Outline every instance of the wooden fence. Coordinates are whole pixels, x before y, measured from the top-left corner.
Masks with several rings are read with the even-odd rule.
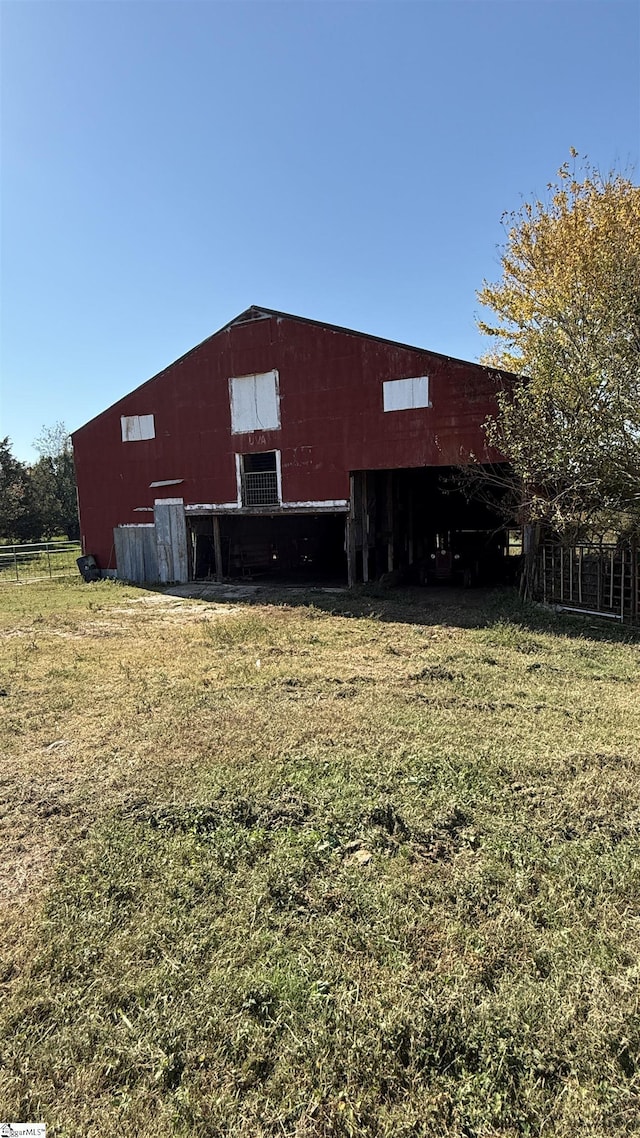
[[[159,583],[187,582],[189,577],[185,513],[182,499],[165,499],[155,501],[154,523],[118,526],[114,530],[114,540],[118,578],[136,583]]]
[[[565,547],[558,543],[546,542],[539,549],[536,576],[536,598],[569,611],[583,611],[597,614],[624,622],[638,622],[640,618],[640,550],[633,544],[583,543]]]

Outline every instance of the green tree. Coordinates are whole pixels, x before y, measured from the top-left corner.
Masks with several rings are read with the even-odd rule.
[[[0,538],[12,542],[22,542],[38,539],[38,522],[35,517],[32,490],[28,467],[15,458],[12,452],[10,439],[6,437],[0,441]]]
[[[525,203],[519,211],[506,215],[507,239],[501,255],[502,277],[496,284],[485,283],[478,296],[495,318],[478,321],[482,331],[493,338],[495,346],[482,361],[527,377],[498,396],[499,411],[486,425],[487,440],[510,460],[511,488],[524,523],[546,522],[559,533],[574,534],[589,527],[622,529],[640,525],[640,188],[617,172],[603,176],[571,150],[572,161],[559,168],[557,181],[548,186],[548,200]]]
[[[58,422],[52,427],[44,427],[33,445],[41,456],[30,470],[31,485],[39,517],[41,536],[48,537],[64,533],[71,539],[78,539],[79,533],[75,473],[71,440],[64,423]]]

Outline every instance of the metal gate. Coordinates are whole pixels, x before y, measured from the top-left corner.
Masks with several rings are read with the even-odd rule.
[[[565,609],[595,613],[622,621],[632,622],[640,620],[640,552],[635,544],[582,543],[568,546],[547,542],[541,546],[538,556],[536,598]]]
[[[80,541],[57,540],[26,544],[0,545],[0,584],[22,583],[32,581],[77,575],[78,571],[77,559],[82,553]]]

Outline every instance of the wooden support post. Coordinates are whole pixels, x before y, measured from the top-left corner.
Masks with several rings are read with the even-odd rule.
[[[356,513],[355,490],[355,476],[352,472],[350,475],[350,488],[349,509],[346,517],[345,526],[345,545],[347,560],[347,572],[348,588],[353,587],[356,583]]]
[[[414,556],[414,509],[413,480],[409,479],[407,495],[408,504],[407,517],[407,528],[408,540],[407,544],[408,550],[408,563],[412,567]]]
[[[388,538],[387,547],[387,568],[390,573],[394,568],[394,523],[393,500],[393,471],[387,471],[386,497]]]
[[[191,568],[190,579],[194,580],[196,579],[197,565],[197,534],[193,528],[189,525],[188,530],[191,548]]]
[[[214,514],[212,518],[213,534],[215,561],[215,577],[216,581],[221,582],[223,577],[222,548],[220,526],[220,520],[218,516]]]
[[[369,523],[368,500],[367,471],[361,471],[362,498],[361,502],[362,518],[362,578],[364,583],[368,583],[369,579]]]
[[[347,583],[349,588],[354,587],[356,576],[355,547],[355,533],[354,520],[348,513],[345,520],[345,545],[347,561]]]

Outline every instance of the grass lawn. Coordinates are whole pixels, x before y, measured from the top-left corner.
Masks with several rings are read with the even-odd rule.
[[[205,1136],[328,1138],[482,1138],[500,1135],[593,1136],[640,1134],[639,962],[640,958],[640,643],[614,626],[522,608],[507,594],[427,592],[264,598],[261,604],[187,601],[105,582],[88,585],[79,580],[9,587],[0,592],[0,729],[3,833],[0,1022],[0,1119],[47,1122],[50,1138]]]

